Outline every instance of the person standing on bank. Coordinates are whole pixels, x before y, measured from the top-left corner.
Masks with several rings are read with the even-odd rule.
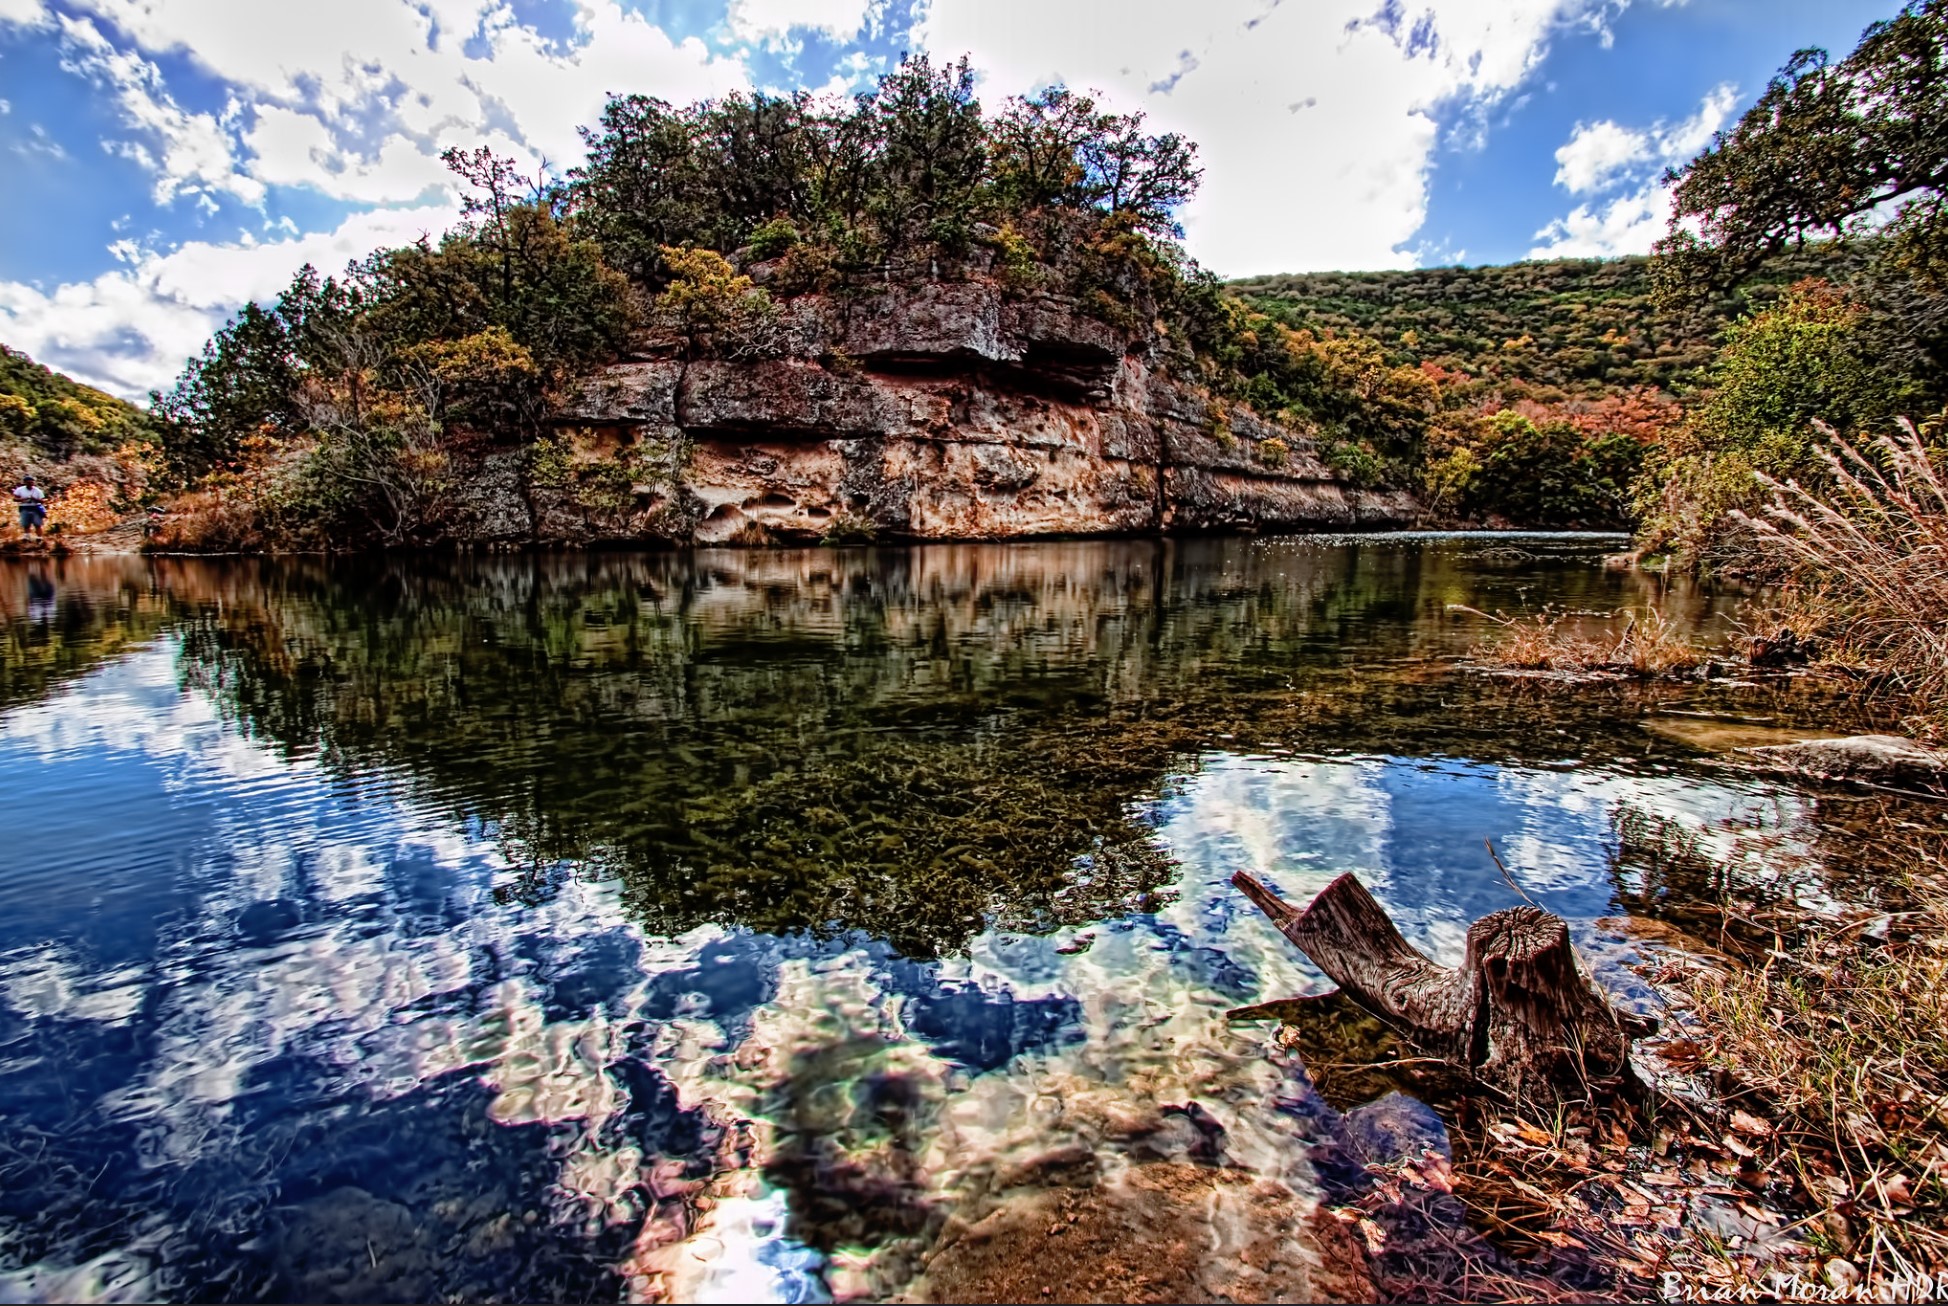
[[[18,509],[20,525],[23,532],[38,536],[42,535],[42,528],[46,515],[46,496],[37,484],[35,476],[30,474],[23,477],[23,481],[10,492]]]

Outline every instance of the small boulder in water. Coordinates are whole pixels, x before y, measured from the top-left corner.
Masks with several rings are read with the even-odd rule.
[[[1747,748],[1739,751],[1768,767],[1822,779],[1845,779],[1879,782],[1939,781],[1948,771],[1948,754],[1907,739],[1888,735],[1863,735],[1832,739],[1805,740],[1789,744]]]
[[[1431,1151],[1443,1160],[1452,1160],[1452,1150],[1447,1130],[1437,1114],[1422,1101],[1395,1091],[1345,1113],[1343,1118],[1344,1138],[1348,1146],[1367,1164],[1387,1165],[1404,1160],[1418,1160]]]

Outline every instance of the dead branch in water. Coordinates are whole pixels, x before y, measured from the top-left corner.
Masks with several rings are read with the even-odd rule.
[[[1469,930],[1464,963],[1459,970],[1438,965],[1407,943],[1382,907],[1352,874],[1341,875],[1301,912],[1247,873],[1238,872],[1231,882],[1356,1003],[1397,1027],[1423,1051],[1445,1058],[1518,1103],[1548,1106],[1636,1088],[1630,1065],[1630,1042],[1655,1030],[1655,1021],[1614,1007],[1581,973],[1563,919],[1532,905],[1504,909],[1479,919]]]

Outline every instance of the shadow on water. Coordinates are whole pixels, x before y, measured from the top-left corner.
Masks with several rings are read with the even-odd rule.
[[[1763,691],[1701,685],[1547,693],[1452,667],[1483,632],[1446,609],[1612,611],[1652,601],[1707,637],[1728,631],[1726,601],[1599,566],[1602,541],[1358,540],[1083,543],[873,550],[371,561],[85,558],[0,568],[0,815],[14,835],[0,883],[0,1295],[424,1300],[449,1295],[578,1299],[657,1291],[799,1297],[897,1289],[947,1218],[1024,1157],[1069,1143],[1140,1158],[1148,1144],[1116,1122],[1129,1102],[1201,1101],[1228,1118],[1234,1154],[1276,1156],[1280,1126],[1250,1123],[1270,1089],[1260,1026],[1226,1021],[1227,1010],[1319,991],[1323,983],[1227,889],[1231,872],[1250,868],[1298,899],[1356,868],[1430,953],[1453,952],[1468,919],[1515,901],[1482,847],[1492,837],[1539,901],[1570,918],[1604,978],[1632,993],[1630,918],[1688,920],[1690,862],[1649,864],[1616,815],[1712,831],[1764,816],[1780,844],[1801,845],[1805,796],[1716,770],[1680,739],[1642,727],[1648,710],[1802,710]]]

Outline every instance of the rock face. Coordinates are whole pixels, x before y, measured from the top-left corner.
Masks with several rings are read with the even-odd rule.
[[[1227,407],[1166,371],[1169,343],[1156,328],[1124,333],[1058,299],[1020,299],[987,280],[785,299],[760,357],[689,357],[673,340],[589,379],[555,415],[515,492],[504,465],[482,466],[485,501],[467,506],[478,539],[581,543],[607,539],[712,544],[866,539],[979,539],[1169,532],[1364,528],[1405,524],[1419,507],[1408,495],[1350,489],[1321,460],[1309,435]]]

